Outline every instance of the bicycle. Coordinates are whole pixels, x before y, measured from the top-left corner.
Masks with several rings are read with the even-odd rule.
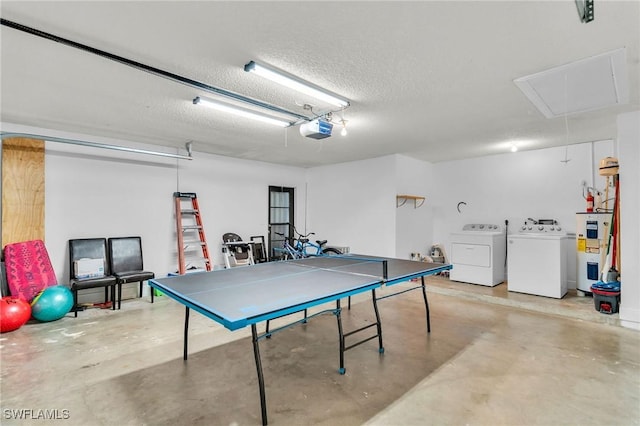
[[[315,243],[310,242],[308,237],[316,234],[312,232],[305,235],[300,234],[293,226],[292,228],[297,237],[293,239],[294,243],[292,246],[290,240],[284,233],[274,232],[277,235],[283,238],[283,248],[273,248],[274,252],[282,253],[281,260],[299,259],[317,256],[342,255],[341,251],[332,247],[325,247],[327,240],[316,240]],[[270,327],[270,320],[266,321],[266,338],[272,337],[269,333]],[[303,311],[304,315],[302,322],[306,323],[308,315],[306,307]],[[349,297],[349,310],[350,308],[350,295]]]
[[[331,247],[325,247],[327,240],[315,240],[315,243],[310,241],[309,237],[316,234],[312,232],[304,235],[300,233],[293,226],[293,230],[297,237],[293,239],[293,246],[290,242],[290,238],[287,238],[284,233],[275,232],[276,235],[283,237],[283,248],[274,248],[274,250],[281,252],[284,260],[293,259],[297,259],[315,256],[338,255],[342,254],[341,250]]]

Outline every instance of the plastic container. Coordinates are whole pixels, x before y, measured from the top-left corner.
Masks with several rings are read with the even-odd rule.
[[[597,311],[606,314],[613,314],[618,312],[620,301],[620,282],[610,283],[599,282],[592,285],[591,288],[593,294],[594,306]]]

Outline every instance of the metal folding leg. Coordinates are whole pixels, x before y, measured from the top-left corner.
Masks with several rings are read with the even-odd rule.
[[[345,341],[341,319],[341,309],[340,302],[339,298],[336,302],[336,316],[338,328],[339,338],[339,374],[344,375],[346,370],[345,371],[344,364]]]
[[[256,367],[258,378],[260,396],[261,408],[262,422],[263,426],[267,426],[267,419],[266,396],[264,382],[264,378],[262,368],[260,355],[259,348],[258,336],[256,327],[255,323],[251,325],[252,334],[252,338]]]
[[[411,291],[421,288],[425,305],[426,314],[427,330],[429,332],[431,331],[430,322],[430,311],[427,297],[425,280],[423,275],[421,278],[421,285],[402,290],[394,293],[385,295],[378,298],[377,300],[382,300],[387,298],[392,297]]]
[[[382,337],[382,330],[380,317],[377,305],[377,299],[375,289],[372,289],[372,301],[376,318],[376,322],[343,334],[340,313],[339,315],[340,307],[340,300],[337,300],[337,308],[338,312],[337,316],[340,340],[340,365],[339,374],[345,374],[344,361],[344,352],[371,340],[377,337],[379,342],[379,353],[384,353],[384,349]],[[346,344],[346,338],[350,336],[361,332],[375,326],[376,328],[376,334],[356,342],[348,346]]]
[[[262,334],[258,334],[256,324],[251,324],[253,349],[258,378],[261,404],[261,408],[263,425],[267,425],[267,417],[266,394],[264,380],[259,349],[259,340],[263,338],[270,338],[271,335],[278,332],[289,328],[297,324],[306,322],[314,317],[328,313],[334,313],[338,318],[339,335],[342,336],[342,326],[340,322],[340,316],[339,301],[337,309],[328,309],[307,316],[305,308],[305,316],[301,319],[294,321],[290,323],[276,328],[272,330],[267,327],[266,331]],[[341,369],[344,370],[344,363],[343,352],[341,349]]]
[[[424,302],[425,304],[426,313],[427,329],[427,330],[429,334],[431,330],[430,323],[430,313],[428,301],[426,291],[425,280],[423,275],[421,278],[421,284]]]
[[[184,334],[183,345],[183,359],[187,361],[188,353],[188,337],[189,315],[190,311],[189,307],[186,307],[185,310]]]

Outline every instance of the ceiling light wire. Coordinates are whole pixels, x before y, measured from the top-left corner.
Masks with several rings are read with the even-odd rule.
[[[564,114],[565,134],[565,159],[560,161],[566,165],[571,159],[568,158],[569,134],[569,130],[567,113],[568,105],[568,77],[565,72],[564,79],[564,84],[565,106],[564,110],[565,110]]]
[[[347,121],[344,117],[344,108],[341,112],[341,118],[340,123],[342,124],[342,128],[341,133],[340,131],[341,136],[348,136],[347,125],[348,119]]]

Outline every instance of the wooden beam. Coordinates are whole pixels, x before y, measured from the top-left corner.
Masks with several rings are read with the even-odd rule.
[[[25,241],[37,239],[44,240],[45,235],[44,222],[45,196],[44,165],[44,140],[21,138],[7,138],[2,141],[2,247],[9,243]]]

